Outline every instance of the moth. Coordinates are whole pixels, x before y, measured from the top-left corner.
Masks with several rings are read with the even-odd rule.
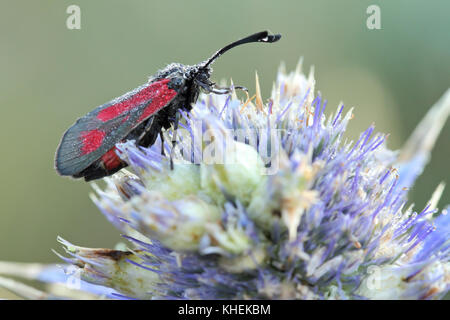
[[[221,88],[210,80],[212,63],[225,52],[242,44],[258,42],[271,43],[278,41],[282,36],[278,34],[272,35],[267,30],[249,36],[234,42],[217,51],[208,59],[198,64],[189,66],[173,62],[148,79],[147,83],[100,106],[79,119],[65,132],[57,149],[55,159],[55,166],[58,173],[64,176],[71,176],[75,178],[83,178],[87,181],[98,179],[112,174],[128,165],[117,155],[115,144],[129,140],[135,140],[137,146],[148,147],[154,144],[159,135],[163,141],[162,131],[170,128],[177,129],[180,118],[180,110],[190,112],[199,95],[200,89],[207,93],[220,94],[231,94],[232,88]],[[235,89],[246,89],[236,85]]]

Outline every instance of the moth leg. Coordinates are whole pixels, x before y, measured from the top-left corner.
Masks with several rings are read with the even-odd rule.
[[[225,88],[218,87],[215,83],[211,82],[207,83],[204,83],[200,81],[196,81],[197,86],[198,85],[208,93],[223,94],[229,94],[234,90],[239,89],[237,90],[242,90],[248,93],[248,89],[242,86],[237,86]]]
[[[162,131],[160,131],[161,147],[161,155],[165,156],[164,145],[164,136]]]
[[[155,117],[151,117],[148,121],[143,131],[140,135],[137,140],[139,145],[144,147],[146,148],[154,144],[158,136],[158,135],[161,131],[161,125],[159,121]]]
[[[170,169],[173,170],[174,168],[173,159],[173,155],[177,142],[177,132],[179,124],[181,114],[177,111],[175,114],[174,128],[174,132],[172,138],[172,149],[170,155]]]
[[[143,131],[138,138],[138,141],[144,141],[145,139],[145,137],[150,130],[154,120],[154,117],[151,117],[147,122]]]
[[[220,94],[229,94],[233,91],[229,88],[211,88],[209,92],[211,93]]]
[[[242,90],[246,92],[248,92],[248,89],[245,87],[241,86],[237,86],[225,88],[221,88],[221,87],[214,86],[212,91],[211,92],[218,94],[228,94],[232,92],[234,88],[234,90]],[[224,91],[224,93],[220,93],[217,91],[215,90],[220,90]]]
[[[248,89],[246,87],[240,86],[234,86],[234,89],[242,90],[248,93]]]
[[[212,84],[210,84],[204,83],[200,81],[196,81],[194,82],[198,85],[208,93],[211,93],[213,88],[212,89]]]

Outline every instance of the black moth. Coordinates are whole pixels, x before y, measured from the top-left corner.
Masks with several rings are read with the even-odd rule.
[[[56,153],[55,164],[57,172],[61,175],[77,178],[83,177],[87,181],[101,178],[114,173],[127,165],[117,156],[115,148],[116,143],[128,140],[135,140],[137,145],[145,147],[153,145],[160,134],[162,140],[162,129],[166,129],[172,126],[177,129],[180,116],[179,110],[190,111],[198,97],[200,89],[207,93],[226,94],[231,92],[232,88],[219,88],[210,79],[212,70],[210,66],[217,58],[227,51],[235,47],[246,43],[259,42],[271,43],[280,40],[281,34],[271,35],[267,31],[263,31],[234,42],[217,51],[212,57],[196,65],[188,66],[176,63],[172,63],[149,79],[147,83],[107,103],[103,104],[76,121],[64,134]],[[241,89],[246,89],[242,87],[234,87]]]

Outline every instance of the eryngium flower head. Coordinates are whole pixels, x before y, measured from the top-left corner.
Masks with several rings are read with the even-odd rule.
[[[61,240],[70,256],[66,261],[77,267],[83,280],[115,289],[115,297],[145,298],[206,299],[250,298],[255,299],[350,299],[358,298],[413,299],[441,298],[448,292],[450,283],[449,244],[450,219],[445,210],[438,212],[436,206],[444,185],[437,188],[431,201],[424,209],[415,211],[407,202],[408,191],[426,164],[434,142],[450,111],[450,91],[432,109],[400,152],[393,152],[386,147],[386,135],[375,133],[373,125],[364,131],[356,142],[346,140],[343,135],[353,113],[340,104],[334,114],[326,115],[326,100],[315,94],[313,73],[306,78],[299,68],[288,75],[280,71],[268,102],[263,103],[257,79],[256,95],[241,102],[236,96],[201,95],[190,114],[184,114],[174,147],[175,134],[170,129],[164,133],[165,139],[148,148],[137,147],[132,140],[117,146],[122,159],[128,163],[133,173],[124,170],[105,180],[107,185],[103,190],[95,185],[96,194],[92,198],[101,211],[130,243],[127,251],[81,248]]]

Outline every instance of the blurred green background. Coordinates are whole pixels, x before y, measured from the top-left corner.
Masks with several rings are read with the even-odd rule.
[[[111,247],[121,238],[91,202],[88,195],[92,190],[86,182],[59,177],[53,167],[54,152],[63,133],[76,119],[101,104],[145,82],[147,77],[171,62],[193,64],[201,61],[223,45],[254,32],[267,29],[284,35],[282,40],[274,45],[248,45],[232,51],[220,59],[214,66],[213,80],[232,77],[236,84],[247,86],[253,93],[255,70],[259,73],[264,98],[268,98],[279,63],[285,60],[288,70],[294,68],[300,56],[304,56],[306,71],[314,64],[318,90],[329,100],[328,112],[334,111],[341,100],[349,108],[355,106],[355,117],[350,126],[349,136],[354,137],[374,121],[378,131],[391,133],[388,145],[394,149],[399,148],[429,108],[450,85],[450,36],[449,1],[418,1],[408,0],[386,1],[298,1],[229,0],[225,1],[148,1],[142,0],[120,1],[103,0],[91,1],[3,1],[0,5],[0,47],[1,164],[0,260],[51,262],[59,260],[49,249],[58,247],[57,234],[82,246]],[[447,123],[436,145],[432,159],[410,196],[418,208],[422,208],[438,183],[443,180],[449,182],[450,127]],[[378,4],[381,9],[382,30],[367,30],[366,25],[366,8],[371,4]],[[81,6],[81,30],[67,30],[66,25],[66,8],[72,4]],[[450,202],[450,192],[446,190],[439,206]]]

